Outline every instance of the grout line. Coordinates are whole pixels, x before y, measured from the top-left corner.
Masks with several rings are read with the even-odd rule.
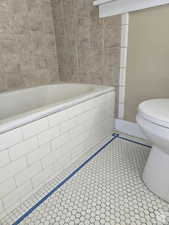
[[[140,142],[135,141],[124,137],[122,137],[119,135],[118,134],[117,138],[128,141],[129,142],[130,142],[140,145],[144,146],[148,148],[152,148],[152,146],[145,144],[144,144]]]
[[[96,152],[83,163],[68,176],[54,188],[45,196],[39,201],[31,208],[26,212],[11,225],[17,225],[19,224],[27,217],[37,208],[45,201],[54,193],[61,187],[69,180],[79,171],[90,161],[97,155],[107,146],[120,135],[115,133],[112,136],[111,140],[109,141]]]

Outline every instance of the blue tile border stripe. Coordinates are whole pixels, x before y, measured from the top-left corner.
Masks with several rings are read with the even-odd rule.
[[[31,208],[26,212],[19,218],[18,217],[17,221],[12,224],[13,225],[17,225],[19,224],[27,217],[38,207],[45,201],[54,193],[69,180],[79,171],[90,161],[97,155],[107,146],[114,140],[118,137],[118,136],[119,135],[114,133],[112,136],[111,140],[109,141],[96,152],[91,156],[83,163],[69,175],[61,182],[54,188],[45,196],[39,201]]]
[[[122,137],[118,134],[113,132],[111,140],[109,141],[97,151],[84,162],[76,169],[61,182],[55,187],[46,195],[40,200],[31,208],[26,212],[19,218],[17,219],[18,220],[11,225],[17,225],[19,224],[27,217],[37,208],[44,202],[54,193],[61,187],[69,180],[79,171],[89,162],[97,155],[107,146],[114,140],[117,138],[118,138],[141,145],[146,147],[151,148],[151,146],[135,141],[124,137]]]
[[[127,140],[125,141],[131,142],[136,144],[141,145],[148,148],[152,148],[152,146],[145,144],[144,144],[140,142],[135,141],[121,136],[120,135],[117,137],[123,140]]]

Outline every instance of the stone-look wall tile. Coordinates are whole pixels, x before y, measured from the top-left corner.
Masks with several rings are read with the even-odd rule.
[[[0,6],[0,67],[1,65],[0,74],[0,92],[6,91],[49,83],[51,83],[59,81],[59,77],[57,57],[57,52],[55,38],[55,33],[52,14],[51,4],[50,0],[7,0],[5,1],[1,1]]]
[[[102,81],[101,74],[90,72],[85,73],[87,72],[85,72],[81,73],[83,72],[79,72],[78,74],[80,82],[83,83],[91,84],[95,84],[99,85],[103,84]]]
[[[112,67],[114,68],[109,68],[109,71],[108,69],[104,71],[104,73],[102,75],[102,84],[104,85],[108,85],[109,87],[111,83],[112,85],[113,86],[118,87],[119,83],[119,78],[120,68],[116,67]]]
[[[85,72],[100,73],[103,69],[104,64],[103,66],[104,60],[103,62],[104,57],[103,56],[104,52],[103,49],[99,49],[85,48],[79,48],[78,52],[79,58],[79,71]]]
[[[26,13],[27,11],[27,9],[26,0],[8,0],[8,2],[9,12],[13,15],[20,14],[21,12]]]
[[[115,111],[115,115],[118,116],[119,114],[119,87],[117,86],[115,86],[116,95],[115,98],[115,106],[116,104]]]
[[[19,69],[15,72],[4,73],[5,83],[7,87],[8,90],[15,89],[24,88],[25,86],[24,80],[22,74],[20,73],[20,69],[18,68]]]
[[[110,48],[105,48],[104,51],[104,69],[105,69],[109,68],[113,66],[116,67],[120,67],[119,63],[120,61],[120,47],[114,47]]]
[[[6,87],[5,82],[4,75],[1,75],[0,78],[0,93],[6,91]]]
[[[86,1],[82,0],[80,0],[76,1],[78,0],[73,0],[74,2],[75,7],[76,9],[76,13],[77,17],[90,17],[91,14],[93,10],[93,6],[92,2],[93,4],[92,0],[84,0]]]
[[[74,0],[64,0],[63,3],[64,18],[69,17],[69,20],[71,20],[71,19],[74,15],[75,10],[74,5]],[[66,14],[66,17],[65,16]]]
[[[87,17],[81,17],[77,18],[77,47],[84,48],[89,48],[90,46],[90,26],[91,22],[89,18]]]
[[[121,26],[121,16],[120,15],[116,15],[116,16],[107,17],[103,18],[104,20],[105,25],[106,25],[109,26],[107,25],[114,26]]]
[[[56,21],[56,19],[64,19],[63,6],[63,1],[59,0],[51,0],[52,13],[54,18],[55,23]]]
[[[74,82],[98,84],[109,85],[118,87],[120,64],[120,54],[121,32],[121,17],[117,16],[106,18],[99,18],[99,12],[98,7],[93,7],[93,0],[52,0],[52,8],[55,31],[55,35],[58,55],[59,72],[61,81],[66,82]]]
[[[105,48],[109,47],[108,48],[116,46],[120,46],[121,42],[121,24],[120,26],[121,21],[121,17],[117,16],[113,16],[115,17],[109,17],[104,19],[104,46]]]
[[[104,28],[103,30],[104,26],[103,19],[93,19],[91,23],[90,30],[90,42],[91,48],[103,48],[104,46]]]
[[[55,35],[56,43],[60,43],[64,38],[64,32],[65,34],[64,29],[64,19],[59,19],[61,18],[54,20],[54,23],[55,33],[56,31]],[[59,47],[58,45],[57,47]]]

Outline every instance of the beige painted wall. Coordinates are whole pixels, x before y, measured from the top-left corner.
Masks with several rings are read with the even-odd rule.
[[[125,111],[125,120],[135,121],[136,112],[139,103],[147,99],[169,97],[169,5],[166,6],[158,7],[137,12],[131,13],[129,23],[129,41],[128,54],[127,75],[126,88]]]

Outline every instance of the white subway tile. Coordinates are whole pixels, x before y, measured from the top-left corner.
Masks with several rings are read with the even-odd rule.
[[[122,67],[121,69],[120,67],[120,73],[119,82],[119,86],[125,86],[126,84],[126,67]]]
[[[58,124],[62,123],[67,120],[67,116],[65,111],[60,111],[62,112],[58,112],[54,114],[49,116],[48,119],[50,128],[51,127],[56,126]]]
[[[73,118],[69,120],[68,125],[70,132],[73,128],[74,130],[78,125],[79,127],[80,122],[79,117],[80,119],[81,115],[78,116]]]
[[[127,48],[121,48],[121,52],[120,61],[120,67],[126,67],[127,65]]]
[[[32,183],[29,181],[28,181],[21,186],[19,188],[20,193],[19,194],[19,198],[21,202],[27,198],[33,191]]]
[[[119,87],[119,103],[121,104],[125,102],[125,87],[123,86],[121,87]]]
[[[77,104],[79,105],[74,106],[71,108],[67,110],[66,111],[68,118],[71,119],[74,117],[77,117],[75,116],[79,115],[85,111],[85,107],[84,109],[85,105],[83,103],[81,104]]]
[[[48,168],[47,168],[43,170],[38,174],[36,175],[32,178],[32,182],[33,188],[36,188],[45,183],[46,183],[55,176],[56,176],[54,171],[52,167]]]
[[[51,152],[53,153],[49,155],[48,155],[41,160],[43,167],[44,168],[52,165],[53,164],[59,164],[63,163],[63,159],[64,160],[70,161],[71,159],[71,148],[69,143],[65,143],[56,150]]]
[[[17,185],[21,185],[25,182],[30,179],[35,175],[39,173],[42,169],[40,162],[35,162],[34,164],[29,167],[28,167],[24,170],[16,175],[15,176],[16,183]]]
[[[126,13],[122,15],[122,19],[121,24],[124,25],[129,24],[129,13]]]
[[[41,146],[31,153],[27,155],[27,158],[28,164],[31,164],[38,161],[48,154],[50,153],[50,145],[49,143]]]
[[[8,150],[3,150],[5,151],[0,152],[0,167],[3,167],[9,163],[10,161],[8,153]]]
[[[55,138],[59,136],[60,132],[60,126],[62,125],[58,125],[58,126],[51,128],[46,131],[41,133],[41,134],[38,135],[39,145],[42,145],[49,142]]]
[[[55,176],[63,171],[64,168],[63,167],[61,163],[57,163],[52,165],[52,169],[55,175],[53,176]]]
[[[63,157],[70,158],[71,156],[71,149],[69,143],[65,143],[64,146],[63,144],[59,150],[62,157],[65,158]]]
[[[50,166],[54,163],[58,163],[60,159],[61,161],[62,159],[61,160],[62,155],[60,149],[56,151],[54,151],[50,154],[46,155],[44,158],[43,157],[41,161],[43,168],[49,167]]]
[[[20,200],[19,197],[18,193],[19,195],[18,190],[17,188],[16,190],[12,192],[3,198],[2,199],[4,207],[8,210],[13,206],[13,207],[17,205],[17,203],[18,205]]]
[[[11,178],[6,181],[2,183],[0,183],[0,198],[4,197],[6,195],[15,189],[16,189],[16,185],[14,179],[15,178]]]
[[[71,125],[69,121],[67,121],[63,123],[60,125],[60,133],[62,134],[71,129]]]
[[[128,25],[123,25],[121,28],[121,47],[126,47],[127,49],[128,45]]]
[[[77,160],[77,156],[79,156],[83,154],[85,150],[85,145],[86,144],[82,143],[81,144],[77,146],[73,149],[72,150],[72,159],[73,161],[76,157]]]
[[[22,136],[21,131],[18,127],[18,129],[15,129],[11,131],[9,131],[3,134],[0,134],[0,151],[10,147],[11,146],[12,146],[22,141]]]
[[[60,126],[57,126],[50,129],[50,130],[52,138],[53,139],[59,136],[60,134]]]
[[[42,132],[43,131],[48,129],[48,122],[47,118],[42,118],[44,119],[41,119],[26,125],[21,128],[23,133],[24,139],[26,139],[36,135]]]
[[[124,115],[124,104],[119,104],[118,117],[118,118],[123,119]]]
[[[5,167],[1,168],[0,169],[0,183],[1,183],[11,177],[18,173],[20,171],[21,171],[26,168],[26,162],[25,158],[21,158],[17,160],[13,162],[12,162]]]
[[[12,160],[15,160],[22,156],[31,152],[38,147],[38,142],[36,137],[29,139],[19,144],[15,145],[15,146],[10,148],[9,151],[9,155]]]
[[[72,149],[77,146],[77,139],[74,138],[74,135],[71,139],[70,143],[69,144],[70,149]]]
[[[68,143],[69,142],[71,137],[70,132],[69,134],[68,132],[58,137],[51,142],[52,150],[54,150],[54,151],[64,144],[64,143]]]
[[[62,134],[68,131],[70,131],[79,125],[79,117],[81,116],[76,116],[78,117],[73,117],[75,118],[71,119],[68,121],[62,124],[61,125],[60,131],[61,133]]]
[[[83,133],[82,133],[77,136],[73,136],[72,134],[71,143],[74,144],[74,146],[76,146],[82,143],[85,139],[85,134]],[[72,149],[73,146],[70,145]],[[79,138],[76,138],[77,137]]]
[[[71,165],[73,161],[72,160],[70,155],[68,158],[67,154],[65,157],[64,154],[60,163],[61,165],[59,166],[63,169],[62,170],[67,168]]]
[[[53,139],[53,138],[51,134],[51,130],[50,129],[46,131],[41,133],[41,134],[38,135],[39,146],[40,145],[42,145],[46,143],[51,142],[49,141]]]
[[[52,153],[47,155],[41,159],[42,167],[44,168],[48,167],[52,165],[55,159],[54,158],[54,153]]]
[[[75,137],[79,136],[82,132],[82,126],[79,126],[74,129],[70,131],[71,139],[74,139],[76,142],[77,140]]]
[[[21,199],[25,197],[32,192],[32,187],[30,182],[27,182],[21,186],[14,191],[13,191],[9,194],[3,198],[2,199],[4,205],[6,209],[11,208],[11,206],[15,205],[19,203]]]

